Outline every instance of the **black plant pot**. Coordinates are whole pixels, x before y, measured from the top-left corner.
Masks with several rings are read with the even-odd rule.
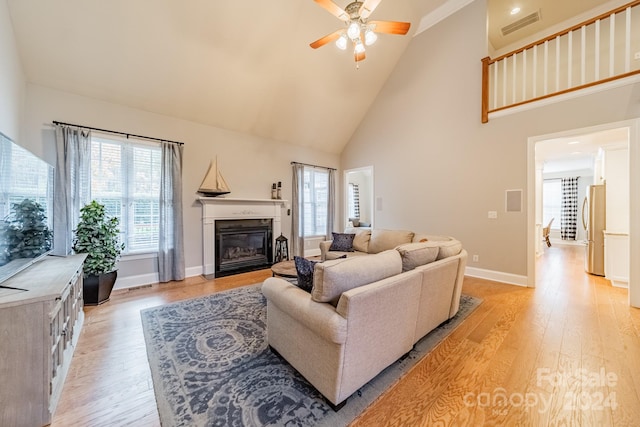
[[[117,275],[117,271],[110,272],[99,275],[93,275],[85,276],[83,280],[83,297],[85,305],[98,305],[108,301],[116,280]]]

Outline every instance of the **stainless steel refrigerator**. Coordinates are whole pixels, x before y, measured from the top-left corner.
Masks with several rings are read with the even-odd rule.
[[[603,183],[602,185],[591,185],[587,187],[586,196],[583,202],[582,211],[582,218],[583,226],[586,231],[587,240],[585,256],[585,268],[586,272],[595,275],[604,276],[604,237],[603,233],[606,225],[606,188]]]

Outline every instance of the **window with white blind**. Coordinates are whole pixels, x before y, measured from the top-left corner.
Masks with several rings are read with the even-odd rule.
[[[348,186],[348,218],[360,218],[360,212],[359,191],[359,187],[357,184],[349,183]]]
[[[0,220],[11,214],[12,206],[28,199],[35,201],[43,208],[50,228],[52,227],[53,209],[52,203],[53,179],[53,168],[30,152],[0,135]]]
[[[104,204],[108,215],[118,217],[120,221],[121,238],[125,245],[125,253],[136,253],[156,251],[158,247],[159,213],[159,202],[161,171],[161,150],[159,144],[144,142],[136,142],[94,135],[91,142],[91,199]]]
[[[305,237],[323,236],[327,234],[327,221],[328,203],[329,181],[329,174],[327,170],[320,170],[309,167],[304,167],[303,200],[304,229],[301,234]]]
[[[543,227],[547,225],[552,218],[554,219],[551,229],[560,230],[560,222],[562,198],[561,183],[561,179],[548,179],[543,181]]]

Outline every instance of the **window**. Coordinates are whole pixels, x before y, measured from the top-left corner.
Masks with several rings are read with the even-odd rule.
[[[159,217],[159,202],[161,171],[161,150],[159,144],[125,141],[93,135],[91,143],[91,198],[105,205],[108,215],[118,217],[120,221],[121,238],[125,245],[125,253],[135,253],[156,251],[158,247]]]
[[[360,212],[359,191],[359,187],[357,184],[349,183],[348,186],[348,218],[360,218]]]
[[[0,133],[0,221],[11,213],[12,205],[20,203],[25,199],[29,199],[35,201],[44,209],[49,227],[52,227],[53,210],[52,201],[53,175],[53,168],[25,149],[14,143],[10,143],[8,139],[4,141]]]
[[[548,180],[544,180],[543,185],[543,226],[546,226],[552,218],[555,218],[551,228],[558,230],[560,225],[561,208],[562,200],[561,183],[561,179],[550,179]]]
[[[303,237],[324,236],[327,234],[328,201],[329,183],[329,175],[328,171],[305,167],[303,175],[303,203],[302,210],[304,217],[304,229],[301,234]]]

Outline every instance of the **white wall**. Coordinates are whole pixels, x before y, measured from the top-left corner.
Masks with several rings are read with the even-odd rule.
[[[29,84],[26,89],[25,140],[34,152],[42,154],[46,160],[55,161],[54,129],[50,124],[53,120],[185,142],[184,155],[183,178],[185,257],[188,276],[200,274],[202,270],[202,243],[201,207],[197,190],[213,156],[217,155],[219,168],[231,188],[230,198],[270,198],[271,183],[282,180],[284,199],[291,200],[291,160],[337,168],[339,161],[339,156],[279,142],[258,138],[192,122],[147,112]],[[154,282],[157,267],[155,258],[134,257],[120,261],[117,287]],[[282,228],[286,237],[290,237],[291,219],[283,210]]]
[[[376,227],[402,228],[455,236],[460,239],[470,255],[479,254],[479,262],[468,261],[469,267],[495,273],[506,281],[527,284],[527,192],[528,138],[557,132],[640,117],[640,85],[629,85],[554,104],[493,119],[481,125],[481,59],[487,56],[486,35],[486,0],[477,0],[450,17],[414,38],[342,155],[342,166],[346,169],[367,165],[374,165],[375,198],[382,198],[382,210],[376,211]],[[504,208],[504,192],[508,189],[524,189],[524,208],[522,213],[505,213]],[[487,219],[487,212],[498,211],[498,219]]]
[[[0,0],[0,131],[20,144],[22,143],[20,136],[21,120],[25,88],[26,83],[17,49],[12,25],[6,0]]]
[[[608,232],[629,233],[629,213],[630,209],[629,192],[629,151],[627,147],[615,149],[605,149],[604,153],[606,189],[606,229]]]
[[[372,185],[373,187],[372,177],[369,169],[364,170],[349,171],[347,174],[348,183],[352,183],[358,185],[359,190],[360,212],[360,221],[371,224],[373,222],[372,213],[373,213],[372,206]],[[348,219],[346,215],[340,223],[341,227]]]

